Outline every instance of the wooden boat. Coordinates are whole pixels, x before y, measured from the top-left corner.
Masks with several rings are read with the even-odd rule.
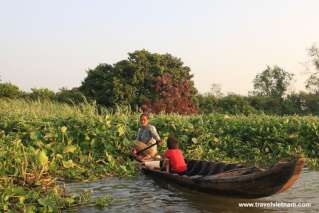
[[[289,161],[280,161],[270,168],[266,170],[255,167],[245,167],[239,164],[228,164],[219,162],[215,162],[192,160],[188,160],[187,163],[188,167],[185,175],[174,174],[159,170],[159,168],[152,166],[145,165],[141,167],[145,174],[167,181],[175,183],[196,190],[216,195],[247,198],[257,198],[264,197],[285,191],[292,186],[299,177],[304,165],[304,158],[296,158]]]

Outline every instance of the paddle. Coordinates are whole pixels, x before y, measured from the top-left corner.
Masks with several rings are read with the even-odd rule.
[[[137,152],[136,155],[138,155],[143,152],[149,149],[154,146],[160,144],[157,142],[153,144]]]
[[[131,159],[135,158],[133,159],[140,161],[142,161],[136,158],[136,156],[137,156],[143,152],[151,148],[156,145],[160,145],[164,142],[162,140],[160,141],[155,142],[157,143],[151,144],[150,146],[143,148],[145,149],[140,150],[133,155],[135,156],[131,156]]]

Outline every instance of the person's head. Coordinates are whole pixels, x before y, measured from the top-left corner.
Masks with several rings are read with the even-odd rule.
[[[143,128],[144,127],[148,125],[148,120],[149,118],[147,114],[144,113],[140,115],[140,124]]]
[[[168,139],[167,140],[167,145],[168,149],[178,149],[178,141],[173,135],[169,135]]]

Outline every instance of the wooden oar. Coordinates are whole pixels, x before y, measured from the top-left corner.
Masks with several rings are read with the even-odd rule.
[[[158,144],[157,142],[153,144],[137,152],[136,155],[138,155],[145,151]]]
[[[133,159],[133,158],[138,161],[142,162],[144,162],[140,160],[135,157],[137,156],[143,152],[158,144],[157,142],[149,146],[144,148],[144,149],[141,150],[136,153],[134,154],[136,155],[131,155],[131,157],[129,158]]]

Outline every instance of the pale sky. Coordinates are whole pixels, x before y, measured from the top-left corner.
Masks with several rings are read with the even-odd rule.
[[[305,69],[302,63],[308,60],[307,49],[314,43],[319,43],[319,0],[199,0],[195,1],[177,0],[134,0],[119,0],[115,1],[101,0],[9,0],[0,0],[0,75],[3,82],[10,82],[19,86],[23,90],[28,91],[32,88],[46,87],[55,91],[62,87],[72,88],[80,85],[89,68],[94,68],[100,63],[106,63],[113,64],[120,60],[127,58],[127,53],[144,48],[152,52],[163,53],[169,53],[182,59],[185,64],[191,68],[196,87],[201,93],[208,92],[213,83],[220,84],[224,93],[230,92],[247,95],[248,91],[252,90],[254,77],[269,65],[277,65],[294,74],[297,79],[293,86],[296,91],[304,89]]]

